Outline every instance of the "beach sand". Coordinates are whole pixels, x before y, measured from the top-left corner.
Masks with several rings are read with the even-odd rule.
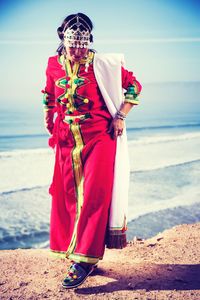
[[[200,300],[200,223],[188,225],[180,225],[167,230],[148,240],[138,240],[135,238],[124,250],[106,250],[104,260],[100,262],[96,271],[78,288],[71,290],[66,290],[62,288],[61,283],[65,272],[70,264],[69,260],[50,257],[48,249],[27,249],[5,250],[0,251],[1,268],[0,287],[0,299],[12,300],[17,299],[27,299],[31,300],[46,299],[100,299],[163,300],[167,299],[180,300]]]

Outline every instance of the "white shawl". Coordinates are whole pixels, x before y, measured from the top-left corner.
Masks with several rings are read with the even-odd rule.
[[[114,180],[112,197],[110,213],[109,220],[109,229],[112,230],[122,229],[126,225],[128,205],[128,197],[129,175],[129,163],[128,152],[127,139],[126,128],[124,128],[123,136],[117,136],[117,145],[115,161]],[[121,74],[121,66],[124,65],[124,54],[94,54],[94,71],[96,79],[102,95],[109,111],[113,117],[124,101]]]

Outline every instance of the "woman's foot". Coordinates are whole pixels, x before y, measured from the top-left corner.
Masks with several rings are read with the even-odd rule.
[[[86,279],[93,271],[96,267],[96,265],[83,263],[73,263],[69,269],[62,283],[63,288],[73,288],[77,287],[83,283]]]

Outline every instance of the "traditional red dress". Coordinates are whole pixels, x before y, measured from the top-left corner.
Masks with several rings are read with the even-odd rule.
[[[111,200],[116,147],[116,141],[111,136],[108,131],[112,118],[108,110],[100,91],[94,74],[93,65],[93,58],[95,54],[89,51],[89,66],[87,67],[84,60],[72,66],[71,62],[67,59],[66,68],[63,68],[63,63],[64,57],[57,55],[49,58],[48,65],[46,71],[47,78],[46,85],[44,92],[44,107],[51,118],[56,112],[56,117],[54,124],[53,134],[49,141],[50,146],[55,147],[56,150],[53,180],[49,190],[52,197],[51,215],[50,222],[50,249],[51,253],[58,254],[71,259],[77,262],[97,263],[103,256],[106,243],[106,234],[110,204]],[[134,104],[138,103],[137,96],[142,88],[131,72],[129,72],[122,67],[122,87],[127,90],[125,100]]]

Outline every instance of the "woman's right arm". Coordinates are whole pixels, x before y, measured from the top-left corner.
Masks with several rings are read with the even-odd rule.
[[[55,103],[55,95],[54,91],[55,83],[51,73],[51,58],[49,58],[48,63],[46,70],[46,85],[44,90],[42,90],[43,96],[43,103],[44,117],[44,121],[45,127],[47,131],[51,136],[53,132],[54,123]]]

